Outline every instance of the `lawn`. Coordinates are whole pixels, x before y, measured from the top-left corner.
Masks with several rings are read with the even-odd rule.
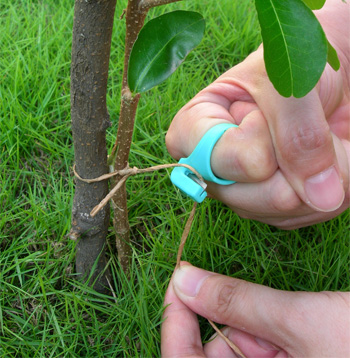
[[[176,261],[176,254],[182,231],[192,203],[181,195],[171,184],[168,170],[128,179],[129,211],[133,242],[131,278],[123,276],[113,254],[112,220],[108,241],[109,263],[113,278],[113,295],[98,294],[77,280],[74,273],[75,242],[68,239],[74,184],[72,169],[74,157],[70,121],[69,86],[73,0],[0,0],[0,206],[0,357],[160,357],[160,331],[163,297]],[[329,222],[293,231],[283,231],[257,222],[241,219],[220,203],[207,199],[199,207],[183,258],[202,268],[285,290],[349,290],[349,211]],[[164,136],[173,117],[180,108],[199,91],[257,47],[260,41],[257,20],[252,1],[204,0],[176,3],[150,12],[149,18],[170,9],[188,9],[201,12],[207,21],[205,38],[175,74],[162,85],[141,97],[129,164],[140,168],[174,162],[165,149]],[[124,21],[120,19],[126,0],[117,3],[109,76],[108,103],[112,124],[108,131],[108,146],[113,147],[119,112],[120,80],[123,58]],[[214,333],[209,324],[201,318],[204,341]]]

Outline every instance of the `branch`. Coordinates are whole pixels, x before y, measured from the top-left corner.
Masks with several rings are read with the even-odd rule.
[[[154,7],[172,3],[177,2],[182,0],[141,0],[139,4],[139,8],[143,10],[149,10],[149,9]]]

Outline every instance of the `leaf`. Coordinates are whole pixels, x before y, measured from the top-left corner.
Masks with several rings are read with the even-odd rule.
[[[303,1],[310,9],[315,10],[321,9],[324,5],[326,1],[327,0],[303,0]]]
[[[327,61],[330,65],[335,71],[338,71],[340,67],[340,62],[336,51],[333,47],[329,42],[327,39],[327,47],[328,45],[327,52]],[[315,10],[321,9],[324,5],[326,1],[327,0],[303,0],[303,1],[310,9]]]
[[[280,94],[286,97],[292,96],[299,97],[303,97],[315,86],[321,75],[325,67],[327,59],[327,41],[322,28],[312,11],[304,4],[302,0],[255,0],[263,40],[265,64],[268,76],[276,89]]]
[[[340,67],[340,62],[336,51],[331,44],[327,41],[328,48],[327,57],[327,61],[330,65],[335,71],[338,71]]]
[[[131,91],[139,93],[146,91],[162,82],[170,76],[184,60],[188,53],[199,44],[203,36],[205,28],[205,22],[203,18],[199,13],[187,11],[174,11],[163,15],[149,21],[142,29],[134,45],[130,56],[128,74],[128,83]]]

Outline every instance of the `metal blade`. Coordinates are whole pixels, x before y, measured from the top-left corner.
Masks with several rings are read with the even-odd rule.
[[[195,182],[202,187],[204,191],[206,190],[207,186],[207,184],[199,179],[195,174],[191,173],[190,173],[186,175],[188,175],[188,177],[189,177]]]

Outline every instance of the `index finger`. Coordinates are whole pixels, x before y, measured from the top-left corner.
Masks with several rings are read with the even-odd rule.
[[[184,358],[197,357],[205,357],[201,340],[199,324],[196,314],[180,301],[174,292],[172,282],[170,282],[167,292],[166,292],[164,304],[167,305],[163,315],[164,321],[161,328],[161,349],[162,357],[180,357]]]

